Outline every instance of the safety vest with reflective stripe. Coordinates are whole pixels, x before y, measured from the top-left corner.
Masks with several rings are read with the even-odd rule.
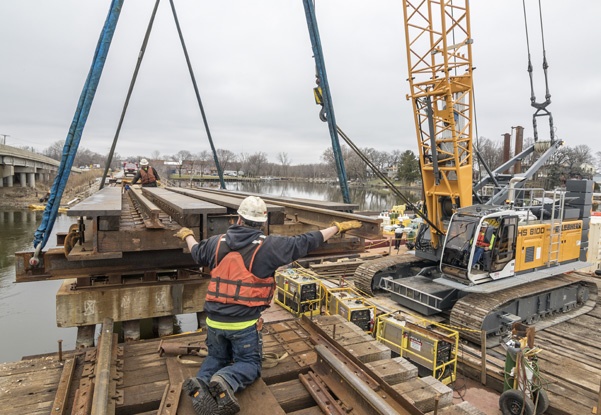
[[[236,304],[250,307],[269,306],[274,295],[275,281],[273,276],[262,278],[255,276],[251,271],[255,256],[261,246],[263,241],[259,239],[238,251],[232,251],[225,243],[222,250],[221,242],[225,240],[221,235],[218,242],[215,255],[215,266],[211,271],[211,279],[205,300],[227,304]],[[244,258],[252,254],[248,268],[246,268]],[[227,252],[220,262],[220,249],[222,254]]]

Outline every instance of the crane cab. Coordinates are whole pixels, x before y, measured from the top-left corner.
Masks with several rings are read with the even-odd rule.
[[[440,264],[440,270],[446,276],[466,284],[471,285],[513,276],[515,272],[516,251],[519,217],[513,211],[501,211],[491,212],[491,207],[479,206],[473,206],[454,214],[449,225],[445,239]]]
[[[483,283],[579,260],[581,253],[583,233],[583,220],[577,217],[553,221],[544,219],[527,219],[535,216],[525,211],[489,207],[485,205],[475,205],[470,207],[461,209],[453,215],[446,233],[440,264],[440,269],[444,276],[468,285]]]

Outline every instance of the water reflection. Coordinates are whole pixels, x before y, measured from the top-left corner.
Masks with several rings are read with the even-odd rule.
[[[306,182],[284,181],[273,180],[264,182],[239,182],[227,183],[227,189],[238,191],[264,194],[285,197],[290,197],[303,198],[315,200],[325,200],[333,202],[343,202],[342,194],[338,185],[334,184]],[[362,211],[377,211],[387,210],[396,205],[403,204],[402,200],[387,188],[380,188],[351,186],[349,189],[349,195],[352,203],[359,206],[357,210]],[[420,199],[418,191],[400,188],[399,190],[411,201],[415,203]]]
[[[43,211],[17,210],[0,210],[0,330],[2,341],[0,349],[0,362],[19,360],[23,356],[57,351],[57,339],[64,339],[64,349],[72,349],[75,343],[76,329],[60,329],[56,327],[55,308],[55,294],[62,281],[51,281],[15,284],[15,252],[33,250],[32,244],[34,233],[42,219]],[[75,219],[60,214],[54,226],[53,232],[45,249],[55,246],[55,232],[66,232]]]

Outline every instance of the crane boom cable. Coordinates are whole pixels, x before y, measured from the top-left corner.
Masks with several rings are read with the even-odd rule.
[[[113,157],[116,146],[129,104],[141,65],[143,60],[150,36],[160,1],[161,0],[156,0],[146,31],[138,57],[126,97],[117,128],[105,165],[102,179],[100,183],[99,189],[103,189]]]
[[[37,263],[39,254],[48,241],[57,216],[61,198],[67,183],[81,137],[100,79],[124,1],[125,0],[113,0],[96,48],[91,66],[79,99],[75,113],[67,135],[59,167],[51,189],[49,198],[44,211],[42,221],[35,233],[33,243],[35,252],[31,262]]]
[[[215,147],[213,141],[207,119],[202,102],[196,80],[189,56],[185,43],[175,8],[174,1],[170,0],[170,4],[178,33],[183,50],[195,93],[207,135],[213,154],[214,160],[220,181],[221,188],[224,189],[226,188],[222,169],[220,165]]]
[[[437,232],[442,235],[444,234],[433,222],[429,220],[427,216],[423,213],[401,192],[398,189],[373,163],[354,143],[343,131],[339,126],[336,126],[337,132],[349,146],[370,168],[379,179],[382,180],[391,191],[402,200],[419,216]]]

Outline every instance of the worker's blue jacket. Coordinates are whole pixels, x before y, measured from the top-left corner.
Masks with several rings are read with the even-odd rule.
[[[322,233],[318,230],[290,237],[278,236],[266,236],[255,257],[251,271],[256,277],[263,278],[273,276],[277,268],[290,263],[306,255],[311,251],[319,247],[324,242]],[[266,306],[249,307],[244,305],[234,304],[225,304],[209,301],[205,301],[204,311],[211,320],[225,322],[237,322],[248,321],[259,318]],[[238,250],[250,244],[263,236],[263,232],[259,229],[238,225],[232,225],[225,235],[225,242],[233,250]],[[200,242],[193,247],[191,252],[194,259],[199,265],[206,266],[212,270],[215,266],[215,259],[218,240],[222,235],[216,235]],[[247,268],[253,252],[251,249],[249,258],[244,258]]]

